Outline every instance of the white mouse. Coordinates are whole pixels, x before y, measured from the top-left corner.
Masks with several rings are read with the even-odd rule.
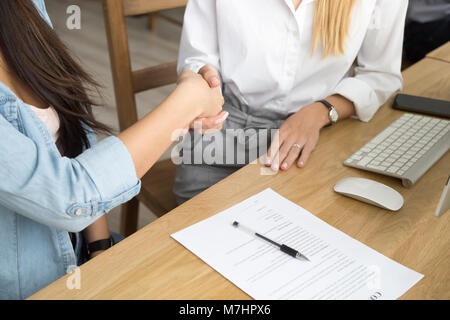
[[[393,211],[397,211],[403,206],[404,202],[402,195],[395,190],[381,183],[372,180],[361,178],[352,177],[343,179],[334,186],[334,191],[343,195],[386,209]]]

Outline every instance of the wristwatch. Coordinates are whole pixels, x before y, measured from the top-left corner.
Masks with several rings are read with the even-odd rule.
[[[319,102],[325,105],[329,110],[329,114],[328,114],[330,122],[326,127],[336,124],[339,119],[339,115],[337,111],[332,104],[325,100],[321,100],[317,102]]]
[[[112,237],[111,237],[107,239],[98,240],[87,244],[87,252],[89,256],[94,252],[108,249],[114,245],[114,241]]]

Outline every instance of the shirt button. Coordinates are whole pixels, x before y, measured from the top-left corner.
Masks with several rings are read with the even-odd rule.
[[[86,211],[82,209],[78,209],[75,211],[75,215],[78,216],[79,216],[85,212]]]

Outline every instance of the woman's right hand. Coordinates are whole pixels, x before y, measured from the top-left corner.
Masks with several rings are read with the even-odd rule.
[[[224,99],[219,88],[211,88],[201,75],[186,70],[180,75],[176,89],[156,108],[136,123],[120,133],[118,137],[126,147],[132,159],[136,172],[136,176],[140,179],[154,164],[174,141],[180,133],[180,129],[184,129],[188,130],[190,123],[197,118],[202,117],[210,117],[220,113],[224,103]]]
[[[214,88],[210,88],[209,84],[204,79],[200,74],[197,74],[189,70],[184,70],[179,77],[178,82],[177,90],[182,90],[187,100],[192,99],[196,108],[196,118],[206,118],[216,116],[221,113],[224,101],[221,91],[219,87]]]

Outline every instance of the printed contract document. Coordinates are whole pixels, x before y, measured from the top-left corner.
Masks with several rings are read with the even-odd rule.
[[[388,258],[331,226],[299,206],[289,201],[270,189],[266,190],[214,216],[189,227],[172,235],[172,237],[253,298],[258,299],[378,299],[397,299],[421,279],[422,275]],[[232,226],[233,221],[238,221],[273,240],[296,249],[310,259],[310,261],[296,259],[282,252],[276,247]]]

